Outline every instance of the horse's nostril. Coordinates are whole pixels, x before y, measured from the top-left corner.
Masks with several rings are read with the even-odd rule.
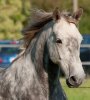
[[[70,87],[76,87],[77,83],[76,77],[74,76],[69,77],[66,81],[67,85]]]
[[[66,81],[67,85],[70,87],[78,87],[82,82],[82,80],[81,79],[77,79],[77,77],[76,76],[73,76],[69,77]]]
[[[75,84],[77,81],[75,76],[71,76],[69,80],[72,84]]]

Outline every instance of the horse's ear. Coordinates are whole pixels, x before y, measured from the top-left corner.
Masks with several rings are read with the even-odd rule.
[[[77,21],[79,21],[83,13],[83,9],[81,8],[80,8],[73,14],[73,18]]]
[[[53,13],[53,19],[56,21],[60,19],[60,13],[58,8],[55,8],[54,12]]]

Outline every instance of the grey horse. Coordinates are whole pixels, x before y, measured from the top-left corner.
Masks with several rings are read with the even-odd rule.
[[[59,80],[60,72],[60,68],[62,69],[65,74],[66,78],[66,82],[69,87],[77,87],[83,82],[85,75],[82,65],[79,55],[80,55],[80,46],[82,39],[82,37],[76,26],[76,24],[82,14],[82,9],[80,9],[75,13],[71,15],[69,13],[61,12],[61,14],[57,8],[52,12],[47,12],[40,10],[33,10],[30,24],[23,30],[23,35],[25,50],[12,62],[10,67],[6,69],[0,71],[0,100],[66,100],[67,98],[62,88]]]

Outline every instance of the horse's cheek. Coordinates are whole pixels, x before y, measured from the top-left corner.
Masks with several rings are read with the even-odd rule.
[[[52,48],[49,48],[50,59],[55,63],[59,62],[58,61],[58,55],[59,57],[56,46],[54,44],[50,47]]]

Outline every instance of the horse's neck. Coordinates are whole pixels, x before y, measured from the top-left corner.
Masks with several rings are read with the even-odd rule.
[[[60,67],[56,64],[53,63],[50,58],[48,49],[47,44],[46,42],[44,49],[44,53],[43,56],[44,54],[43,63],[46,71],[47,71],[50,84],[52,83],[53,84],[54,82],[56,85],[59,79]],[[52,82],[51,83],[51,81],[52,81]]]
[[[36,37],[38,37],[34,42],[30,43],[33,44],[31,48],[31,57],[32,61],[34,64],[37,74],[37,76],[41,85],[43,91],[47,98],[49,93],[50,97],[50,98],[53,98],[51,97],[54,93],[56,88],[58,88],[57,93],[59,93],[61,89],[61,87],[59,83],[59,67],[51,62],[49,60],[48,57],[47,53],[45,54],[45,49],[46,41],[50,34],[51,29],[49,29],[45,32],[43,32],[38,36]],[[47,57],[45,58],[49,61],[46,61],[48,63],[46,64],[45,65],[44,58]],[[49,99],[51,100],[55,100],[57,99]],[[63,95],[62,93],[59,94]],[[47,56],[44,56],[46,55],[47,55]]]
[[[47,36],[45,35],[50,33],[42,32],[43,33],[39,34],[40,35],[35,38],[37,39],[34,39],[31,43],[31,47],[29,48],[31,48],[30,52],[32,52],[30,54],[32,62],[34,65],[37,75],[38,80],[45,95],[45,97],[48,97],[48,75],[44,68],[43,59],[43,57],[44,53],[43,55],[44,51],[44,47],[46,42]]]
[[[44,61],[43,59],[45,67],[45,68],[48,74],[48,78],[49,90],[49,100],[59,100],[61,97],[62,99],[61,100],[66,100],[66,99],[65,95],[61,86],[61,82],[60,84],[59,79],[60,74],[59,76],[60,72],[60,69],[58,65],[53,63],[49,58],[49,54],[48,56],[49,53],[48,52],[47,45],[45,45],[44,56]]]
[[[45,52],[46,46],[46,42],[47,36],[46,35],[50,33],[43,33],[38,37],[40,38],[36,40],[32,48],[31,52],[31,56],[33,63],[34,61],[35,68],[37,72],[37,74],[39,78],[43,88],[47,91],[51,92],[53,88],[53,91],[55,87],[56,89],[56,87],[59,82],[59,67],[51,62],[49,61],[48,57],[48,53],[46,52],[47,50]],[[44,61],[44,60],[48,60],[46,61],[47,63],[47,65]]]

